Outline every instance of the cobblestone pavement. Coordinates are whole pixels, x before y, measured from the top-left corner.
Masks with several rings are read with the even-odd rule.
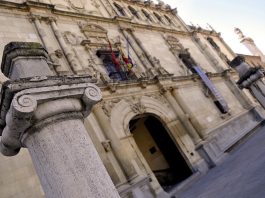
[[[232,151],[230,153],[225,162],[218,166],[210,170],[206,176],[204,176],[190,186],[185,190],[174,195],[178,198],[265,198],[265,125],[263,127],[257,130],[247,141],[240,145]]]

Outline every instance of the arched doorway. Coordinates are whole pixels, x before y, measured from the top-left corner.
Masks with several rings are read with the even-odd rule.
[[[148,115],[144,117],[136,117],[130,121],[129,125],[131,133],[132,133],[136,143],[145,159],[148,164],[162,187],[166,191],[168,191],[173,188],[173,187],[187,178],[192,174],[192,172],[179,150],[176,146],[172,139],[162,124],[157,118],[151,115]]]

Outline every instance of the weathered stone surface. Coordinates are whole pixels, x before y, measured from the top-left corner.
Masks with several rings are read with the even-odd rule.
[[[87,133],[81,120],[75,120],[72,119],[54,123],[53,123],[41,129],[24,139],[23,143],[28,148],[38,175],[45,192],[46,197],[53,198],[71,198],[75,197],[84,198],[88,197],[99,198],[107,197],[112,198],[118,198],[119,196],[96,151],[90,138]]]
[[[6,69],[6,76],[13,70],[12,81],[6,82],[8,78],[0,75],[0,83],[4,82],[2,92],[0,129],[14,124],[5,122],[6,118],[11,117],[8,113],[14,95],[26,89],[39,89],[39,93],[28,92],[24,94],[36,97],[37,107],[30,121],[31,125],[40,124],[38,130],[47,130],[48,124],[43,121],[59,114],[77,113],[80,117],[88,114],[91,108],[84,103],[91,104],[85,95],[85,87],[74,89],[75,85],[97,82],[102,92],[103,97],[102,110],[105,117],[101,120],[102,116],[86,119],[91,123],[86,127],[100,156],[122,196],[158,196],[162,197],[166,194],[136,144],[129,127],[130,120],[136,118],[152,115],[160,119],[194,173],[204,174],[208,168],[205,162],[208,158],[200,154],[194,140],[198,139],[196,133],[201,134],[203,146],[207,147],[209,154],[214,153],[210,161],[222,156],[225,149],[237,141],[253,127],[259,123],[252,118],[259,117],[259,112],[249,110],[257,104],[251,96],[252,102],[248,103],[246,98],[236,86],[233,82],[237,75],[230,71],[225,58],[233,59],[235,54],[226,44],[214,29],[210,31],[192,26],[188,26],[180,19],[175,10],[161,3],[157,4],[150,1],[145,2],[141,0],[126,2],[114,1],[119,5],[119,9],[113,4],[106,0],[67,0],[45,0],[39,1],[7,0],[0,2],[0,52],[10,41],[35,42],[40,42],[47,51],[37,50],[40,54],[30,61],[21,57],[18,49],[11,50],[9,54],[13,54],[16,58]],[[133,79],[122,81],[111,79],[110,74],[116,68],[110,68],[95,53],[100,50],[109,50],[109,40],[115,53],[121,46],[126,56],[128,44],[130,56],[135,64],[132,70],[135,74]],[[222,114],[217,107],[208,91],[202,84],[200,79],[188,69],[179,57],[180,52],[189,52],[194,60],[207,74],[209,78],[229,103],[230,113]],[[42,196],[42,192],[36,187],[40,184],[35,180],[25,181],[37,188],[24,188],[21,181],[21,172],[6,168],[5,172],[8,178],[1,174],[0,181],[6,188],[0,188],[0,193],[5,197],[14,196],[24,198]],[[180,105],[181,109],[175,112],[160,90],[176,90],[179,96],[174,98]],[[186,131],[180,124],[179,116],[183,118],[182,122],[191,122],[196,131]],[[21,163],[21,159],[9,161],[5,158],[1,158],[0,164],[8,168],[8,163],[15,164]],[[20,148],[18,139],[23,133],[19,132],[8,143]],[[24,177],[31,178],[32,166],[27,165],[29,172],[25,171]],[[120,56],[122,69],[127,71],[127,67]],[[209,36],[218,48],[218,51],[208,41]],[[24,128],[27,133],[26,125],[21,126],[8,131]],[[128,8],[129,5],[136,10],[133,15]],[[30,51],[26,45],[24,50],[33,53],[37,51]],[[154,11],[160,16],[161,20],[155,16]],[[126,16],[121,16],[121,8]],[[11,59],[11,56],[5,56],[4,59]],[[93,75],[96,81],[90,81]],[[51,86],[55,89],[51,95]],[[63,76],[76,74],[80,76]],[[56,89],[62,86],[66,89]],[[48,59],[48,66],[44,63]],[[227,73],[231,76],[228,80]],[[172,99],[171,104],[176,104]],[[48,192],[54,189],[44,190]],[[122,151],[117,152],[121,147]]]
[[[242,89],[244,88],[249,89],[253,96],[258,100],[261,105],[265,108],[265,96],[264,98],[265,90],[265,84],[263,80],[264,74],[264,70],[260,68],[253,68],[246,64],[245,61],[244,57],[240,56],[238,56],[230,62],[231,66],[238,72],[240,78],[237,83],[240,88]]]
[[[53,74],[49,67],[47,63],[48,55],[45,49],[39,43],[17,42],[10,42],[5,48],[3,54],[1,66],[2,71],[4,75],[8,76],[13,80],[17,79],[22,78],[37,76],[49,76]],[[30,60],[26,57],[31,57]]]
[[[101,98],[100,90],[95,85],[88,83],[79,83],[81,84],[53,86],[47,87],[41,87],[30,89],[23,90],[15,94],[14,96],[11,94],[3,94],[2,103],[2,107],[1,111],[2,115],[2,126],[3,130],[2,135],[2,139],[0,144],[0,148],[1,152],[5,155],[14,155],[18,153],[21,146],[20,139],[22,134],[26,133],[26,130],[42,120],[51,116],[62,113],[68,112],[79,111],[83,116],[87,116],[90,112],[93,105],[98,102]],[[48,100],[53,100],[49,103],[55,103],[48,106],[40,109],[43,111],[37,110],[39,103],[41,107],[46,103],[49,104]],[[73,98],[81,103],[82,103],[83,101],[84,105],[76,105],[70,106],[75,103],[70,99]],[[71,101],[69,103],[65,102],[64,103],[62,99],[65,97]],[[50,110],[48,109],[54,104],[54,109]],[[56,107],[55,104],[57,100],[57,105]],[[13,96],[12,102],[10,100]],[[43,101],[47,102],[43,104]]]
[[[58,85],[50,86],[46,83],[33,86],[25,85],[16,93],[12,92],[12,81],[5,84],[3,91],[1,108],[2,124],[3,129],[0,144],[0,150],[3,155],[9,156],[16,155],[22,146],[27,147],[32,157],[34,165],[39,176],[46,197],[109,197],[118,198],[119,195],[98,155],[90,138],[88,135],[82,122],[83,118],[89,115],[93,106],[102,99],[100,88],[90,83],[72,83],[66,84],[61,80],[62,84]],[[52,73],[47,64],[47,59],[42,60],[41,54],[43,50],[39,44],[33,43],[28,44],[22,43],[11,43],[6,47],[3,70],[12,78],[35,77],[36,82],[48,80],[46,76],[49,72]],[[41,68],[30,69],[36,65]],[[26,82],[31,79],[27,78],[23,80]],[[26,60],[19,60],[17,56]],[[37,52],[34,55],[34,46]],[[10,91],[5,87],[9,85]],[[14,63],[13,68],[9,67]]]

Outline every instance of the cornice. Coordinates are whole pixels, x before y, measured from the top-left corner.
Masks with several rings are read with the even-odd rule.
[[[28,8],[28,7],[25,3],[19,4],[14,2],[4,1],[0,1],[0,7],[7,8],[13,8],[21,10],[27,10]]]
[[[22,3],[30,7],[36,7],[41,8],[54,9],[55,6],[51,4],[49,4],[33,1],[28,0],[24,3]]]
[[[162,32],[167,33],[172,33],[180,35],[191,35],[191,32],[185,31],[181,31],[174,29],[170,29],[160,26],[161,27],[157,26],[147,25],[143,24],[134,23],[130,24],[133,26],[131,27],[138,28],[139,28],[147,30],[153,30]]]
[[[116,2],[121,2],[125,3],[129,5],[138,6],[142,8],[148,9],[152,9],[150,10],[161,12],[161,11],[166,13],[170,13],[174,15],[178,14],[177,13],[177,9],[175,8],[171,8],[171,6],[162,2],[156,4],[151,0],[116,0]]]
[[[197,28],[195,29],[191,29],[191,33],[194,34],[198,33],[209,36],[213,36],[220,37],[220,33],[217,32],[213,30],[208,30],[201,28]]]
[[[174,76],[162,77],[158,77],[151,79],[146,78],[142,79],[125,81],[112,81],[104,83],[100,83],[96,85],[99,86],[102,91],[108,91],[108,89],[111,93],[115,93],[119,90],[130,87],[141,87],[142,89],[146,89],[150,86],[154,86],[161,84],[165,87],[172,87],[179,86],[182,84],[192,84],[196,83],[197,84],[201,84],[202,82],[200,79],[199,75],[195,74],[187,76]],[[227,78],[227,75],[231,74],[232,76],[235,72],[232,70],[226,70],[220,73],[207,73],[206,75],[213,81],[224,80],[224,82]]]
[[[112,23],[116,24],[125,23],[129,24],[132,28],[139,28],[158,31],[166,33],[170,33],[182,35],[191,35],[191,33],[190,32],[180,31],[163,27],[155,26],[145,24],[133,23],[130,18],[126,17],[115,16],[114,18],[108,18],[100,16],[90,15],[84,13],[80,13],[56,9],[55,6],[49,4],[41,3],[33,1],[28,1],[24,3],[21,4],[17,3],[2,1],[0,1],[0,7],[4,7],[10,9],[10,8],[27,11],[30,12],[31,7],[32,8],[36,8],[50,10],[52,14],[69,17],[73,17],[77,19],[83,19],[91,21],[97,21],[108,23]],[[39,13],[34,10],[34,15],[39,15],[37,14]],[[51,17],[50,14],[45,14],[48,16],[46,17]],[[43,15],[43,12],[38,14]]]

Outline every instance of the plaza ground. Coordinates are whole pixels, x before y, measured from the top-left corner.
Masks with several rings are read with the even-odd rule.
[[[258,129],[246,139],[230,151],[225,161],[220,165],[210,170],[207,175],[203,176],[199,179],[181,191],[175,194],[175,197],[184,198],[265,198],[265,127],[264,125]]]

